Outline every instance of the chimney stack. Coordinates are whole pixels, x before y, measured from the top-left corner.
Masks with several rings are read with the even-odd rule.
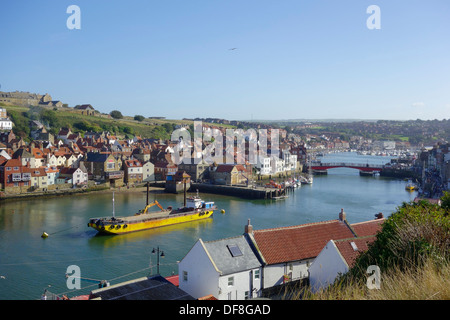
[[[253,233],[253,228],[251,224],[250,223],[250,219],[248,219],[248,223],[249,224],[245,225],[245,233],[248,234]]]
[[[339,214],[339,220],[341,221],[345,221],[346,219],[346,213],[345,213],[343,208],[341,208],[341,212]]]

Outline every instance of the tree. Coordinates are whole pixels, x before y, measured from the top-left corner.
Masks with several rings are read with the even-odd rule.
[[[444,196],[441,198],[442,204],[441,202],[441,207],[448,211],[450,211],[450,192],[444,192]]]
[[[171,123],[165,123],[162,125],[165,129],[165,130],[168,134],[172,134],[172,133],[175,129],[175,125]]]
[[[110,116],[115,119],[122,119],[123,117],[122,113],[121,112],[117,110],[114,110],[110,112]]]
[[[145,118],[144,116],[140,115],[135,115],[134,118],[134,120],[142,122]]]

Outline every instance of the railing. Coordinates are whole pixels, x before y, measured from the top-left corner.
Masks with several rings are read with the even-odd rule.
[[[350,163],[340,162],[332,163],[328,163],[314,162],[310,164],[313,167],[345,167],[372,168],[383,168],[384,166],[385,165],[377,164],[372,164]]]
[[[106,172],[106,177],[110,179],[119,179],[124,177],[124,175],[123,171],[116,171],[112,172]]]

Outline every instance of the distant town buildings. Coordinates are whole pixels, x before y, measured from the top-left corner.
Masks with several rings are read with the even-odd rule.
[[[422,149],[418,158],[412,149],[412,143],[406,139],[391,140],[385,139],[374,140],[366,137],[365,130],[371,130],[379,135],[399,135],[399,124],[391,126],[389,122],[379,121],[371,123],[357,122],[351,124],[352,130],[361,134],[344,135],[333,131],[333,124],[316,134],[308,132],[299,134],[303,130],[313,130],[318,125],[308,122],[276,129],[269,124],[244,121],[237,121],[215,118],[198,118],[189,120],[204,121],[200,132],[212,138],[196,141],[174,141],[135,136],[131,138],[118,137],[109,132],[79,131],[75,128],[48,128],[38,120],[29,120],[29,137],[14,134],[14,125],[4,107],[0,107],[0,173],[1,189],[6,193],[21,193],[58,190],[70,186],[101,185],[113,187],[127,186],[159,181],[173,183],[175,178],[186,173],[191,181],[222,185],[252,186],[257,180],[293,177],[305,171],[314,156],[329,152],[352,151],[372,155],[409,155],[407,160],[399,158],[388,165],[392,170],[410,168],[415,165],[414,170],[420,170],[424,183],[424,193],[437,195],[450,187],[450,175],[448,143],[440,142],[436,146]],[[57,108],[68,108],[49,95],[15,91],[17,92],[0,92],[0,103],[5,105],[34,106]],[[230,145],[226,137],[227,127],[222,125],[234,125],[246,134],[245,149],[241,149],[237,142]],[[69,109],[87,116],[102,116],[89,104],[82,104]],[[175,162],[174,157],[177,149],[181,144],[192,158],[200,161]],[[403,123],[405,129],[427,135],[433,129],[419,121],[415,127]],[[47,183],[43,174],[35,172],[36,184],[29,183],[27,168],[47,170]],[[250,150],[249,129],[259,134],[255,157]],[[79,168],[82,172],[80,180],[69,171]],[[188,131],[190,126],[179,124],[173,128]],[[22,166],[6,165],[9,160],[18,160]],[[280,141],[271,141],[274,131]],[[437,127],[435,133],[441,132],[443,128]],[[19,175],[25,174],[25,179],[19,179]],[[342,123],[344,129],[351,125]],[[266,139],[260,139],[263,131]]]
[[[12,121],[8,118],[6,109],[0,107],[0,131],[3,130],[12,130],[12,127],[13,125]]]
[[[23,106],[42,106],[55,107],[59,108],[63,107],[63,103],[58,100],[53,100],[51,96],[47,93],[43,95],[34,93],[17,91],[13,92],[0,92],[0,102],[7,104]]]

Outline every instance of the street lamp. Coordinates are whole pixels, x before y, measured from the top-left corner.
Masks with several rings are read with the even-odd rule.
[[[161,252],[158,245],[157,249],[153,248],[152,253],[153,254],[157,253],[157,272],[158,276],[160,274],[159,271],[159,267],[160,263],[159,261],[159,257],[164,258],[165,256],[164,252],[162,250]]]

